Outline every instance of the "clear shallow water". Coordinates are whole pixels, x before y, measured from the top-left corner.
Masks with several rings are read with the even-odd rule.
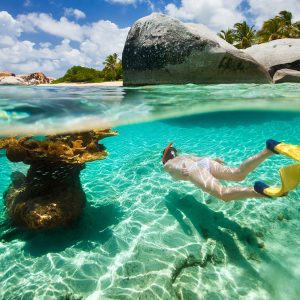
[[[207,113],[193,116],[118,127],[119,135],[103,141],[110,153],[106,160],[89,163],[80,175],[87,197],[88,204],[81,219],[73,228],[57,232],[38,234],[12,229],[6,220],[3,203],[0,204],[0,299],[57,299],[71,296],[76,299],[204,299],[298,299],[300,272],[299,267],[300,190],[294,191],[286,197],[274,200],[262,199],[223,203],[186,183],[175,182],[163,172],[160,162],[162,150],[170,140],[174,140],[176,145],[182,152],[221,157],[230,165],[237,165],[244,159],[262,149],[267,138],[274,138],[299,145],[300,121],[300,112],[260,111],[245,111],[240,109],[236,111]],[[244,182],[235,184],[252,185],[257,178],[271,184],[278,182],[278,170],[280,166],[290,164],[292,160],[279,156],[273,156],[251,174]],[[4,192],[10,181],[9,176],[12,171],[26,171],[26,165],[9,163],[1,150],[0,155],[0,195]],[[287,106],[287,110],[295,110]]]
[[[39,86],[33,87],[0,87],[0,135],[29,134],[49,134],[63,132],[77,131],[98,128],[104,128],[132,123],[154,120],[182,115],[219,111],[228,111],[244,109],[300,111],[299,99],[300,91],[300,84],[261,85],[253,84],[209,85],[191,85],[176,85],[150,86],[133,88],[117,87],[44,87]]]

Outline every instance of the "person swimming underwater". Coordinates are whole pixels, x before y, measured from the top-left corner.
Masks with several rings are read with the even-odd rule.
[[[183,180],[192,182],[195,185],[211,195],[225,202],[249,198],[259,198],[267,196],[254,190],[254,187],[244,187],[240,186],[232,187],[233,186],[228,187],[221,184],[219,180],[241,181],[245,179],[247,175],[268,158],[275,153],[270,146],[267,140],[267,147],[255,155],[248,158],[237,168],[233,167],[225,166],[224,161],[219,158],[214,159],[207,156],[201,157],[190,155],[179,155],[177,149],[170,144],[164,149],[163,154],[162,161],[164,169],[167,172],[176,180]]]

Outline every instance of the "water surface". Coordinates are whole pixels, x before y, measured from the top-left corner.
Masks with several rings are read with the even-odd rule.
[[[33,87],[0,87],[0,135],[27,134],[49,134],[61,132],[68,132],[85,130],[97,128],[104,128],[121,125],[184,115],[219,111],[246,110],[269,110],[300,111],[299,99],[300,91],[300,84],[294,84],[263,85],[253,84],[201,85],[171,85],[136,87],[137,88],[115,87],[43,87],[39,86]]]

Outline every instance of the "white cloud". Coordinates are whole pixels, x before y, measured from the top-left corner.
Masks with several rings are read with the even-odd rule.
[[[253,16],[253,20],[258,29],[264,21],[271,18],[278,14],[282,10],[287,10],[292,12],[295,20],[300,20],[300,0],[272,0],[274,1],[266,0],[249,0],[245,1],[241,0],[181,0],[179,6],[172,3],[165,6],[165,12],[169,15],[184,21],[188,21],[197,23],[201,23],[216,31],[232,27],[235,23],[243,20],[247,20],[247,15],[249,14]],[[246,4],[247,8],[242,9],[240,8]]]
[[[62,17],[58,20],[53,19],[52,16],[44,13],[30,13],[26,15],[18,15],[17,20],[21,25],[23,31],[27,32],[40,30],[47,33],[60,37],[69,39],[75,41],[81,41],[83,37],[83,32],[82,28],[79,24],[72,21],[69,21],[66,17]]]
[[[78,9],[70,8],[66,8],[64,9],[65,13],[65,16],[71,16],[75,17],[76,20],[82,19],[86,17],[85,13],[82,11]]]
[[[255,23],[259,28],[265,20],[272,18],[280,12],[280,11],[285,10],[292,12],[294,21],[300,21],[300,1],[298,0],[283,0],[285,1],[279,0],[248,0],[248,1],[250,8],[249,12],[253,14],[255,17]]]
[[[8,12],[4,11],[0,11],[0,35],[4,35],[12,37],[17,36],[19,36],[22,30],[21,31],[21,27],[18,21],[13,18]]]
[[[212,29],[217,31],[231,27],[236,23],[244,19],[239,7],[241,0],[216,0],[212,1],[202,0],[182,0],[180,5],[170,4],[166,5],[165,10],[167,14],[173,17],[186,21],[194,22],[204,24]]]
[[[0,14],[0,65],[2,70],[9,70],[15,73],[27,73],[39,71],[43,72],[47,75],[57,77],[63,75],[67,69],[74,65],[80,65],[98,68],[102,68],[102,63],[108,55],[115,52],[121,55],[125,41],[129,28],[120,28],[115,24],[109,21],[105,21],[101,20],[92,24],[80,25],[76,22],[72,22],[65,17],[56,20],[51,15],[34,13],[20,15],[14,18],[8,13],[3,11]],[[37,44],[30,41],[22,40],[22,34],[28,32],[44,32],[54,36],[63,38],[57,46],[47,42]]]

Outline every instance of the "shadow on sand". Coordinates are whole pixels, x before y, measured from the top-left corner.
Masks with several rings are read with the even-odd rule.
[[[189,219],[199,234],[205,239],[211,238],[223,246],[227,256],[230,262],[240,267],[257,278],[261,278],[257,272],[243,255],[240,250],[235,241],[232,235],[236,235],[240,242],[251,248],[252,251],[261,258],[267,256],[261,248],[263,246],[258,241],[254,233],[247,228],[243,228],[237,223],[225,217],[222,212],[216,212],[210,209],[205,205],[199,202],[191,195],[182,195],[172,191],[166,196],[165,203],[169,211],[177,220],[186,234],[191,235],[192,233],[191,227],[183,219],[184,216]]]
[[[69,247],[75,247],[83,251],[88,251],[100,244],[104,243],[113,236],[113,231],[108,227],[119,223],[123,217],[123,213],[119,206],[112,204],[99,207],[88,206],[86,207],[80,220],[71,227],[59,230],[55,230],[46,232],[34,232],[11,227],[0,237],[3,242],[9,242],[16,239],[24,240],[26,243],[23,249],[25,253],[27,253],[32,256],[38,257],[48,253],[60,252]],[[2,225],[8,226],[8,223]]]

